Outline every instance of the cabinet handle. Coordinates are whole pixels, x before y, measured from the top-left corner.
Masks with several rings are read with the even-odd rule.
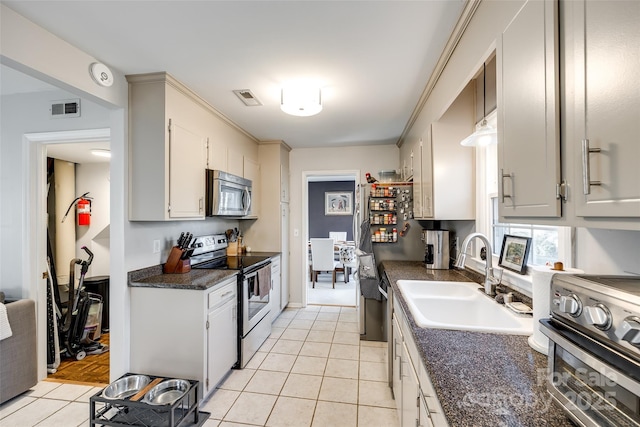
[[[588,195],[591,193],[590,186],[597,186],[601,185],[601,181],[591,181],[590,176],[590,153],[597,153],[601,152],[601,148],[589,148],[589,139],[582,139],[582,157],[583,179],[583,191],[584,195]]]
[[[203,209],[203,201],[204,201],[202,197],[200,198],[199,199],[199,212],[202,213]]]
[[[504,188],[504,179],[507,178],[513,179],[513,173],[504,174],[504,169],[501,169],[501,192],[500,190],[501,196],[501,203],[505,203],[505,198],[509,198],[512,199],[512,195],[506,194],[505,195]]]
[[[233,294],[234,291],[230,291],[223,293],[220,298],[220,299],[224,299],[227,296]]]

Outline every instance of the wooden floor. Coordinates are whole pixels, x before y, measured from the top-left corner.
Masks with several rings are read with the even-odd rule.
[[[62,358],[59,368],[55,374],[49,374],[47,378],[49,380],[74,383],[79,383],[97,385],[101,386],[109,384],[109,362],[110,352],[109,351],[98,355],[88,355],[82,360],[78,361],[74,358]],[[109,345],[109,334],[102,333],[99,342],[105,345]]]

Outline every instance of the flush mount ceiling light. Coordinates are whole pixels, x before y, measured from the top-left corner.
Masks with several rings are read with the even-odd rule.
[[[317,86],[301,85],[284,86],[281,90],[281,110],[288,114],[298,116],[312,116],[322,111],[322,103],[321,88]]]
[[[477,127],[476,131],[459,143],[463,146],[477,147],[478,146],[485,146],[497,143],[497,130],[488,124],[486,117],[486,63],[483,63],[483,119],[479,127]]]
[[[91,153],[96,156],[101,157],[111,158],[111,154],[110,150],[104,149],[90,149]]]

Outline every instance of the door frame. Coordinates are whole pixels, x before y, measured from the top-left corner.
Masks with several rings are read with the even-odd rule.
[[[23,158],[26,165],[23,169],[25,174],[24,180],[26,184],[23,193],[29,196],[24,199],[26,216],[26,237],[23,248],[23,260],[37,260],[33,262],[23,262],[23,270],[22,275],[28,286],[29,297],[36,301],[36,325],[37,347],[38,379],[47,378],[47,347],[46,280],[42,273],[47,271],[46,255],[47,251],[46,241],[47,231],[47,182],[46,169],[47,145],[66,143],[93,143],[99,141],[111,140],[111,128],[99,128],[97,129],[28,133],[23,135]]]
[[[302,293],[302,304],[304,308],[308,305],[307,276],[309,269],[308,249],[309,231],[309,216],[308,205],[309,201],[308,186],[309,182],[314,181],[335,181],[342,178],[349,181],[354,180],[354,191],[360,186],[360,170],[314,170],[302,172],[302,235],[304,237],[301,241],[302,245],[301,252],[302,256],[301,265],[305,266],[302,276],[303,280]],[[359,287],[356,282],[354,299],[355,301],[355,307],[359,309],[360,302],[359,293]],[[354,207],[360,201],[353,199]],[[356,213],[354,208],[354,215]]]

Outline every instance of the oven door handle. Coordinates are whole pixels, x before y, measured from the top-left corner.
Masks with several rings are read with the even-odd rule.
[[[638,396],[640,395],[640,384],[616,369],[612,368],[576,345],[555,328],[547,321],[541,321],[542,326],[541,331],[552,341],[559,346],[563,348],[586,364],[596,370],[601,374],[614,381],[619,385]]]

